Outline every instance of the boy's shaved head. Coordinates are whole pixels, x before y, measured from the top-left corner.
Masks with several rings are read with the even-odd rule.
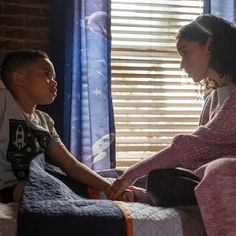
[[[7,89],[11,90],[12,86],[12,80],[11,80],[13,72],[21,72],[25,67],[30,65],[36,63],[38,59],[48,59],[48,55],[44,52],[39,50],[18,50],[8,54],[4,59],[1,68],[1,78],[4,84]]]

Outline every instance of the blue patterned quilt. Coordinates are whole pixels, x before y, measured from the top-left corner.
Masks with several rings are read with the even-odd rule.
[[[98,235],[109,236],[120,236],[127,235],[126,219],[121,210],[115,203],[109,200],[98,200],[90,199],[87,188],[83,185],[73,180],[58,168],[52,164],[45,162],[44,155],[40,155],[35,158],[31,162],[28,182],[25,189],[22,201],[19,208],[17,235],[22,236],[79,236],[77,235],[86,236]]]

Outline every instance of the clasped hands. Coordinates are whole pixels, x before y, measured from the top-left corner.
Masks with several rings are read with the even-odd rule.
[[[107,195],[108,199],[121,201],[130,202],[134,202],[135,200],[135,196],[134,192],[131,185],[130,187],[129,184],[124,181],[122,180],[124,179],[116,179],[113,184],[109,187],[107,191]]]
[[[129,202],[133,202],[135,201],[135,197],[133,191],[129,189],[125,189],[116,199],[116,200],[121,201]]]

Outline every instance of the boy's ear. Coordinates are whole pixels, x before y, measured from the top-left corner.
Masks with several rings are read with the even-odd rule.
[[[13,72],[12,77],[13,82],[15,85],[20,86],[24,85],[24,77],[21,73],[15,72]]]

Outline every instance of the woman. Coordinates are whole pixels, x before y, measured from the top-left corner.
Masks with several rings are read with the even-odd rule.
[[[169,173],[175,177],[171,180],[182,177],[187,185],[186,189],[194,189],[195,193],[191,197],[191,191],[186,191],[191,198],[190,204],[197,200],[208,236],[227,235],[236,235],[236,162],[236,45],[236,28],[229,22],[221,18],[211,15],[201,15],[189,24],[181,28],[177,36],[177,49],[182,59],[181,66],[193,81],[197,83],[205,84],[207,89],[213,85],[213,91],[208,95],[203,108],[198,129],[190,135],[179,135],[174,138],[170,146],[153,156],[134,165],[127,169],[121,177],[115,181],[108,191],[109,198],[114,199],[126,188],[128,187],[134,191],[137,201],[159,203],[155,200],[158,195],[158,191],[164,191],[163,186],[162,177]],[[155,190],[147,194],[146,189],[136,188],[131,185],[139,178],[148,175],[151,187],[155,186],[153,180],[159,181]],[[181,186],[181,181],[177,181],[177,186]],[[187,168],[187,170],[183,170],[175,167]],[[159,174],[164,170],[165,175]],[[154,169],[159,169],[156,174]],[[160,175],[161,181],[157,180]],[[159,201],[165,200],[160,197]],[[175,182],[171,185],[175,187]],[[159,184],[162,185],[159,189]]]

